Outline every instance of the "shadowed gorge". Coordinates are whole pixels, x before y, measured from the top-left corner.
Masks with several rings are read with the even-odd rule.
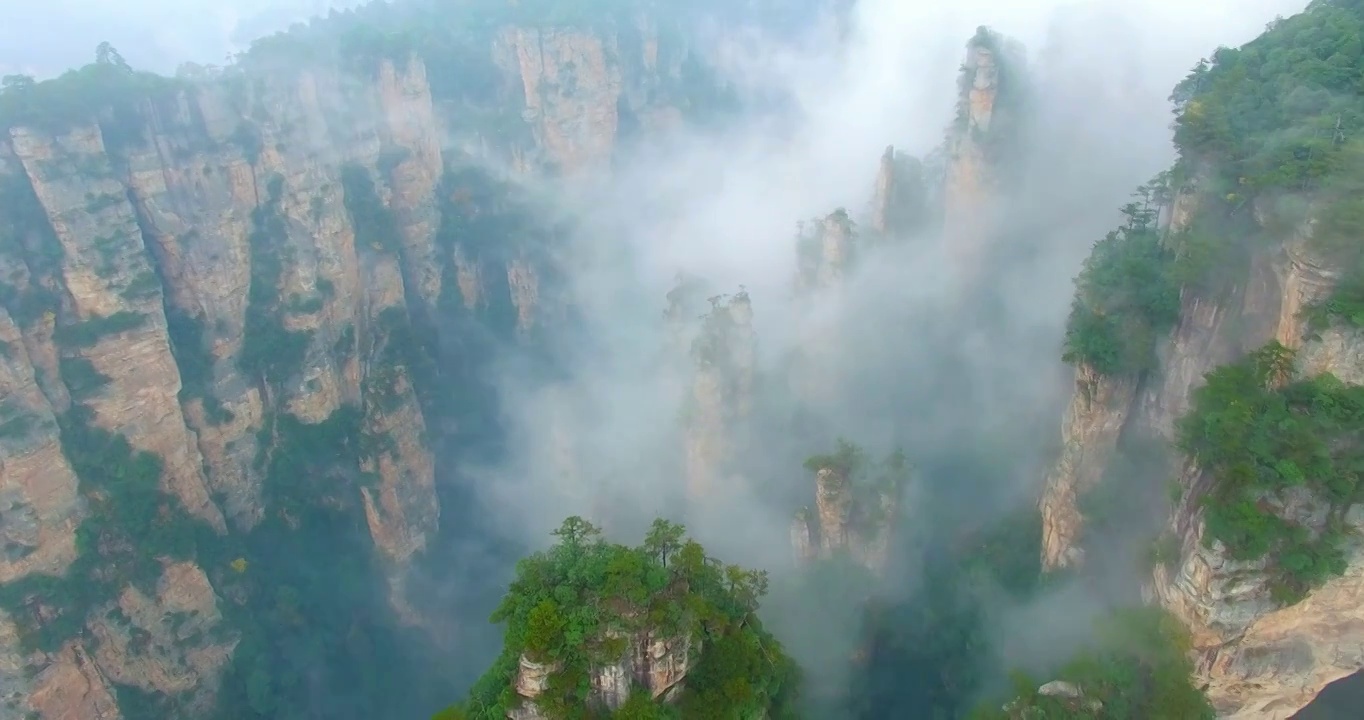
[[[122,39],[98,44],[92,63],[54,77],[4,76],[0,105],[0,715],[37,720],[467,718],[491,719],[1344,718],[1364,660],[1360,575],[1360,194],[1364,5],[1352,0],[1219,6],[967,2],[947,9],[885,1],[394,0],[275,9],[316,17],[256,40],[220,66],[185,61],[173,75],[140,71]]]

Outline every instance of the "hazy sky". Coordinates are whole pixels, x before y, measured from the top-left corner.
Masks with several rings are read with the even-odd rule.
[[[0,73],[25,72],[43,77],[89,61],[98,42],[110,40],[134,66],[169,72],[182,60],[217,64],[239,41],[278,29],[332,7],[349,7],[364,0],[97,0],[0,0]],[[1099,5],[1150,8],[1150,25],[1133,33],[1149,37],[1166,36],[1173,49],[1238,43],[1254,35],[1277,13],[1289,14],[1305,6],[1305,0],[1203,0],[1141,0],[1137,2],[1106,0]],[[1061,0],[972,0],[944,3],[934,0],[900,0],[912,15],[936,15],[968,25],[984,23],[1014,26],[1004,30],[1022,36],[1050,18],[1054,9],[1070,4]]]
[[[331,7],[342,8],[361,4],[364,0],[120,0],[0,0],[0,73],[24,72],[44,77],[93,60],[93,48],[108,39],[135,67],[171,72],[182,60],[219,64],[242,41],[287,27],[290,23],[326,12]]]

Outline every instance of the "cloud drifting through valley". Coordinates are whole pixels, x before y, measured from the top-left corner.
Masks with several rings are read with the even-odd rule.
[[[1301,10],[1302,1],[1214,2],[1195,6],[1170,2],[1003,2],[992,0],[940,3],[861,0],[843,45],[829,29],[781,43],[747,34],[714,50],[743,87],[777,88],[797,100],[794,115],[631,148],[610,179],[583,189],[569,202],[586,225],[569,250],[572,300],[585,315],[596,349],[571,370],[572,379],[541,393],[507,378],[511,417],[521,429],[517,466],[486,485],[513,525],[538,538],[569,511],[589,512],[601,496],[654,513],[660,483],[675,483],[669,468],[656,467],[665,447],[677,441],[678,378],[661,381],[657,361],[665,340],[660,313],[678,270],[707,278],[720,293],[745,285],[753,297],[761,371],[768,371],[821,316],[844,327],[834,374],[850,391],[831,412],[845,416],[849,437],[897,424],[949,444],[960,425],[1013,424],[1030,417],[1055,425],[1056,412],[1036,412],[1065,388],[1057,350],[1072,291],[1071,280],[1092,243],[1114,226],[1131,190],[1171,163],[1169,90],[1201,56],[1252,38],[1276,15]],[[795,223],[844,206],[858,218],[869,202],[879,157],[888,143],[922,158],[940,145],[955,107],[957,74],[966,41],[980,24],[1023,42],[1038,120],[1027,138],[1030,170],[1004,230],[1027,237],[1033,249],[1009,260],[992,278],[1005,317],[987,327],[972,322],[985,308],[965,306],[941,256],[954,238],[937,238],[861,263],[836,307],[802,308],[791,302]],[[971,363],[973,397],[934,398],[933,366],[949,357]],[[554,428],[571,428],[590,456],[569,481]],[[786,509],[745,507],[746,527],[786,522]],[[951,314],[948,335],[907,337],[904,333]],[[918,406],[887,407],[886,393]],[[772,474],[786,471],[789,459],[773,459]],[[1018,477],[1019,491],[1031,491],[1031,475]]]
[[[724,29],[706,54],[721,59],[739,87],[792,98],[791,112],[768,112],[716,131],[658,138],[623,148],[612,176],[556,190],[579,227],[563,249],[569,299],[584,323],[553,339],[566,372],[552,384],[527,383],[519,365],[507,365],[497,379],[510,438],[509,463],[469,470],[481,508],[509,538],[537,547],[567,514],[636,520],[609,527],[631,541],[654,513],[683,518],[717,555],[749,565],[780,568],[791,563],[787,533],[792,507],[784,501],[810,489],[800,461],[844,435],[879,453],[900,444],[918,466],[917,491],[943,494],[961,507],[952,519],[969,526],[1034,501],[1070,386],[1058,353],[1074,277],[1091,244],[1109,230],[1132,189],[1170,165],[1169,90],[1201,56],[1253,38],[1276,15],[1301,11],[1305,0],[1151,0],[1068,2],[1057,0],[859,0],[842,39],[830,24],[797,39]],[[793,294],[795,224],[844,206],[860,221],[871,198],[878,160],[887,144],[922,158],[938,149],[953,115],[965,42],[981,24],[1021,42],[1027,52],[1035,118],[1025,137],[1028,163],[1021,190],[1005,207],[999,235],[1018,246],[986,263],[987,292],[964,289],[947,259],[951,235],[869,251],[844,280],[842,292],[802,303]],[[719,503],[680,503],[683,397],[688,391],[688,362],[669,342],[661,312],[678,271],[708,279],[717,293],[747,287],[753,302],[760,395],[781,397],[784,364],[795,349],[822,346],[824,397],[807,401],[819,417],[816,431],[791,434],[788,405],[760,402],[743,482],[717,489]],[[248,39],[354,0],[124,0],[56,0],[40,3],[0,0],[0,70],[49,76],[89,59],[97,42],[110,40],[134,66],[171,73],[179,62],[219,63]],[[1034,628],[1066,625],[1085,599],[1020,610]],[[480,570],[458,565],[446,569],[453,584]],[[894,580],[907,593],[915,577],[908,571]],[[453,549],[452,557],[475,558],[480,551]],[[919,523],[911,496],[906,524]]]
[[[952,520],[968,528],[1035,501],[1046,463],[1051,462],[1070,382],[1058,355],[1074,277],[1091,245],[1115,225],[1132,189],[1171,165],[1169,91],[1201,56],[1254,38],[1275,15],[1301,11],[1304,2],[1009,2],[986,0],[943,3],[861,0],[841,43],[832,25],[797,39],[730,34],[710,55],[724,58],[738,85],[794,97],[794,113],[773,113],[715,132],[659,139],[626,149],[609,179],[576,186],[564,202],[582,223],[566,250],[569,295],[587,325],[559,339],[560,357],[569,359],[568,377],[545,386],[529,384],[510,371],[499,382],[512,439],[509,465],[474,472],[481,499],[506,532],[537,547],[568,513],[601,520],[628,542],[655,513],[683,519],[721,558],[779,570],[792,562],[787,540],[792,498],[812,490],[800,461],[846,435],[878,454],[901,445],[918,467],[915,492],[933,492],[956,504]],[[1021,189],[1003,210],[1001,252],[983,272],[988,291],[966,290],[947,261],[951,235],[868,252],[845,279],[842,290],[808,305],[793,297],[795,223],[844,207],[862,221],[882,151],[888,144],[922,158],[939,148],[954,111],[965,42],[981,24],[1023,43],[1036,115],[1025,137],[1028,162]],[[681,503],[683,398],[689,391],[686,358],[671,350],[661,312],[678,271],[706,278],[717,293],[746,287],[753,300],[759,386],[779,396],[783,365],[798,348],[823,345],[825,398],[807,401],[820,417],[818,433],[792,433],[786,404],[759,402],[743,480],[719,489],[715,502]],[[1007,651],[1028,658],[1056,637],[1097,606],[1085,592],[1074,589],[1041,608],[1005,608],[1000,622]],[[905,594],[915,586],[912,561],[893,582]],[[916,516],[912,496],[904,523],[910,530],[929,519]],[[820,623],[847,628],[851,619],[822,618]],[[815,648],[832,638],[805,638]]]

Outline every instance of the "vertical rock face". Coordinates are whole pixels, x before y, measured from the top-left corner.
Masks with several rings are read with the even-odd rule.
[[[30,360],[19,330],[7,312],[0,308],[0,492],[0,536],[4,553],[0,560],[0,584],[33,573],[60,574],[76,557],[75,528],[82,510],[77,479],[61,448],[58,425],[52,407],[37,385],[34,366]]]
[[[226,547],[245,548],[258,533],[298,527],[309,510],[354,512],[380,560],[395,609],[403,613],[403,572],[433,537],[440,519],[429,431],[446,419],[432,394],[438,314],[450,308],[530,334],[544,321],[552,277],[504,187],[473,189],[488,196],[471,203],[457,177],[478,158],[529,172],[573,173],[605,167],[626,133],[678,123],[699,83],[685,48],[644,19],[612,29],[516,26],[456,38],[482,77],[450,79],[451,67],[427,63],[451,47],[346,55],[341,65],[266,49],[221,72],[160,84],[103,64],[111,92],[47,111],[72,115],[26,127],[6,115],[0,140],[0,540],[0,593],[18,598],[0,626],[0,693],[12,709],[44,719],[119,718],[117,685],[168,698],[187,716],[212,715],[218,680],[235,653],[243,624],[230,609],[251,603],[235,561],[187,559],[158,545],[162,537],[129,538],[113,551],[144,551],[151,563],[134,583],[77,538],[123,488],[95,469],[79,439],[89,436],[159,465],[163,498],[151,498],[158,522],[201,521]],[[690,473],[704,486],[727,474],[752,404],[754,353],[751,308],[743,292],[717,309],[698,350]],[[684,675],[689,651],[650,641],[633,650],[623,677],[666,690]],[[108,580],[81,612],[58,613],[40,590],[45,582],[73,583],[86,575]],[[59,623],[66,641],[31,653],[33,634]],[[347,430],[323,451],[299,438],[340,426]],[[314,507],[298,507],[299,487],[325,480]]]
[[[1018,151],[1016,102],[1022,88],[1018,87],[1023,60],[1021,48],[982,26],[967,45],[967,54],[960,77],[957,117],[948,139],[948,157],[944,185],[944,237],[961,273],[969,273],[980,264],[980,258],[995,227],[994,209],[1002,191],[1007,191],[1010,156]]]
[[[922,163],[918,159],[896,151],[893,146],[888,146],[881,159],[874,188],[870,219],[870,227],[874,234],[881,239],[903,239],[924,227],[930,216],[928,201],[928,189]]]
[[[816,502],[821,554],[827,557],[835,552],[849,549],[849,525],[853,502],[850,479],[845,471],[824,466],[816,472]]]
[[[1084,380],[1086,369],[1077,371],[1077,390],[1064,426],[1065,448],[1048,481],[1042,503],[1045,542],[1043,559],[1049,568],[1067,566],[1079,553],[1075,543],[1081,520],[1074,500],[1097,473],[1102,473],[1117,433],[1129,432],[1174,441],[1177,420],[1189,411],[1191,394],[1207,373],[1274,339],[1297,351],[1297,372],[1302,378],[1329,372],[1348,384],[1364,382],[1364,336],[1340,325],[1309,334],[1301,311],[1329,296],[1339,273],[1311,248],[1309,220],[1274,246],[1252,252],[1245,277],[1213,298],[1185,290],[1178,322],[1158,348],[1159,370],[1136,380],[1101,379],[1097,393]],[[1289,718],[1310,702],[1327,684],[1364,669],[1364,654],[1352,649],[1364,646],[1364,617],[1358,610],[1364,599],[1364,553],[1356,542],[1345,545],[1347,569],[1290,606],[1274,600],[1266,563],[1234,561],[1220,541],[1205,542],[1206,528],[1200,501],[1215,479],[1187,459],[1172,471],[1183,491],[1165,530],[1181,547],[1177,557],[1154,567],[1149,596],[1181,620],[1190,631],[1196,663],[1195,685],[1203,688],[1221,718]],[[1261,506],[1312,531],[1326,524],[1326,505],[1298,488],[1264,498]],[[1202,198],[1196,191],[1184,191],[1168,213],[1172,231],[1187,228]],[[1364,529],[1364,517],[1356,506],[1343,519],[1347,533]]]
[[[1103,375],[1085,363],[1075,369],[1075,388],[1061,425],[1061,453],[1045,479],[1039,505],[1043,523],[1042,565],[1045,572],[1075,566],[1083,561],[1082,540],[1084,519],[1080,510],[1079,498],[1099,484],[1118,445],[1120,435],[1130,422],[1140,431],[1168,441],[1174,439],[1174,422],[1185,406],[1188,392],[1223,355],[1224,333],[1218,332],[1234,303],[1234,298],[1219,302],[1208,301],[1187,293],[1182,302],[1181,320],[1170,334],[1159,377],[1147,378],[1119,375]],[[1181,190],[1170,206],[1165,229],[1172,234],[1188,230],[1198,195]]]
[[[1079,512],[1078,496],[1098,485],[1113,452],[1136,395],[1137,383],[1133,378],[1102,376],[1083,363],[1075,371],[1075,391],[1062,424],[1062,448],[1060,457],[1046,479],[1040,504],[1043,523],[1042,562],[1045,571],[1071,566],[1081,561],[1083,554],[1079,541],[1083,520]]]
[[[251,214],[258,201],[257,177],[242,149],[224,142],[236,128],[236,118],[220,93],[205,92],[196,96],[182,95],[175,104],[161,109],[149,145],[131,148],[127,156],[127,187],[143,227],[144,237],[162,278],[168,312],[175,313],[176,325],[202,328],[200,337],[186,339],[195,346],[181,350],[207,357],[201,376],[187,382],[203,384],[185,393],[184,411],[206,462],[211,490],[223,499],[223,511],[240,527],[251,527],[261,517],[260,478],[251,465],[257,449],[255,435],[264,411],[259,390],[240,372],[237,361],[241,351],[249,286]],[[221,405],[232,417],[207,411]],[[203,143],[200,138],[205,133],[217,143]],[[194,118],[203,117],[202,127]]]
[[[1183,469],[1180,480],[1186,492],[1170,523],[1183,548],[1177,563],[1156,567],[1151,590],[1158,601],[1190,627],[1197,659],[1197,679],[1222,717],[1287,719],[1309,703],[1329,683],[1364,669],[1364,626],[1360,605],[1364,600],[1364,549],[1357,542],[1346,545],[1346,571],[1309,593],[1305,600],[1285,606],[1273,599],[1264,564],[1233,561],[1221,543],[1204,544],[1205,526],[1196,501],[1212,479],[1191,463]],[[1303,378],[1329,372],[1348,384],[1364,383],[1364,336],[1349,327],[1333,326],[1309,338],[1300,311],[1328,296],[1337,273],[1310,249],[1306,225],[1270,257],[1252,265],[1252,280],[1234,314],[1250,348],[1275,339],[1298,351],[1298,372]],[[1266,499],[1276,514],[1311,530],[1325,527],[1327,507],[1306,493],[1294,490]],[[1343,519],[1347,534],[1364,531],[1364,514],[1356,505]],[[1233,352],[1221,347],[1208,365],[1229,361]],[[1220,334],[1208,329],[1206,337]]]
[[[616,662],[593,666],[589,672],[589,682],[592,689],[589,702],[594,706],[611,710],[619,709],[636,688],[648,693],[652,699],[670,702],[679,697],[687,675],[700,655],[690,637],[656,637],[646,630],[635,634],[618,635],[617,639],[624,641],[625,651]],[[513,682],[516,693],[522,700],[521,705],[508,711],[506,716],[511,720],[547,720],[550,716],[538,708],[533,701],[548,689],[552,677],[560,668],[552,663],[537,663],[523,655],[519,659],[518,671]]]
[[[524,88],[524,117],[530,125],[538,146],[561,171],[572,172],[599,166],[610,158],[619,126],[618,103],[622,90],[621,67],[608,59],[619,54],[614,34],[606,37],[565,29],[508,28],[498,40],[494,52],[500,66],[519,75]]]
[[[220,530],[226,529],[223,516],[210,497],[203,461],[177,399],[181,388],[180,375],[169,344],[160,283],[142,241],[140,229],[122,183],[116,179],[98,127],[86,126],[50,139],[18,128],[11,133],[12,145],[53,228],[62,253],[61,275],[72,302],[73,323],[66,331],[74,337],[66,345],[71,357],[87,362],[100,379],[83,400],[98,427],[126,436],[135,449],[150,451],[164,459],[163,482],[189,512]]]
[[[799,511],[791,524],[791,540],[797,563],[804,563],[815,559],[846,555],[876,574],[885,568],[898,521],[905,478],[898,476],[902,468],[891,463],[885,469],[897,475],[884,475],[874,483],[861,463],[836,462],[825,458],[814,466],[815,512]]]
[[[852,221],[846,210],[839,209],[822,219],[802,224],[797,240],[798,272],[796,284],[798,290],[806,291],[836,287],[843,277],[854,251],[855,234]]]
[[[434,241],[440,218],[435,195],[444,169],[441,147],[442,133],[435,115],[425,63],[411,56],[400,71],[390,60],[381,61],[377,82],[377,90],[384,120],[385,140],[391,154],[380,159],[381,164],[393,163],[390,173],[392,188],[390,204],[396,214],[401,232],[406,273],[427,309],[434,307],[441,291],[442,274]]]
[[[796,513],[792,520],[790,528],[790,536],[794,557],[798,565],[806,563],[814,559],[817,555],[812,536],[811,518],[808,509],[802,509]]]
[[[97,642],[94,655],[96,663],[107,681],[167,695],[187,694],[197,696],[189,705],[208,712],[212,707],[218,673],[230,660],[236,641],[233,637],[214,641],[214,631],[222,621],[217,595],[204,572],[193,563],[176,563],[166,567],[152,596],[131,586],[124,589],[118,599],[90,621],[89,627]]]
[[[755,335],[752,326],[752,308],[748,293],[741,291],[731,298],[716,295],[710,298],[712,309],[704,318],[691,349],[694,366],[689,395],[685,401],[686,415],[685,425],[686,471],[688,491],[695,498],[707,498],[718,484],[732,473],[737,451],[741,448],[744,425],[752,410]]]

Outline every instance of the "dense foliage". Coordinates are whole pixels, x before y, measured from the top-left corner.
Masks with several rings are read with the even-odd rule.
[[[95,62],[78,69],[72,70],[53,80],[38,82],[27,76],[11,75],[0,80],[0,130],[26,126],[57,133],[66,131],[97,120],[106,149],[115,150],[144,142],[145,122],[141,115],[141,104],[152,99],[170,97],[184,86],[177,81],[152,74],[133,70],[115,49],[106,42],[97,47]]]
[[[1176,105],[1175,141],[1185,159],[1209,159],[1244,192],[1308,188],[1335,169],[1343,139],[1354,137],[1364,120],[1360,91],[1364,73],[1364,10],[1356,0],[1314,0],[1305,12],[1270,24],[1267,32],[1239,49],[1219,48],[1176,87],[1172,97]]]
[[[591,699],[590,669],[614,663],[645,638],[675,638],[699,653],[676,708],[685,717],[791,717],[799,672],[756,616],[759,600],[767,592],[767,573],[724,564],[706,555],[702,546],[685,537],[683,526],[657,519],[640,547],[605,542],[598,529],[579,517],[570,517],[556,532],[558,544],[519,562],[516,577],[491,620],[506,624],[504,654],[475,686],[465,704],[446,710],[442,717],[499,718],[523,701],[512,688],[520,657],[552,667],[547,689],[532,702],[555,718],[606,718],[609,711]],[[662,708],[637,697],[610,717],[665,717]]]
[[[1172,257],[1162,244],[1156,221],[1158,209],[1168,198],[1168,186],[1160,179],[1140,188],[1141,203],[1130,203],[1122,209],[1126,222],[1095,245],[1075,281],[1077,290],[1068,321],[1063,358],[1068,362],[1085,364],[1102,375],[1135,375],[1151,368],[1155,362],[1155,347],[1161,333],[1173,325],[1179,314],[1179,287],[1174,275]]]
[[[1344,515],[1357,499],[1364,453],[1357,439],[1364,424],[1364,387],[1343,384],[1330,374],[1293,381],[1293,354],[1275,341],[1240,362],[1220,367],[1206,376],[1206,384],[1194,391],[1191,410],[1179,424],[1181,444],[1215,480],[1215,486],[1201,498],[1206,514],[1206,540],[1223,542],[1234,560],[1268,559],[1277,598],[1291,603],[1332,575],[1342,573],[1346,564],[1342,548]],[[1324,514],[1306,512],[1297,501],[1302,491],[1327,508]]]
[[[997,703],[980,707],[970,716],[974,720],[1070,720],[1077,718],[1103,718],[1107,720],[1213,720],[1214,712],[1204,696],[1189,682],[1194,669],[1187,655],[1188,643],[1185,631],[1180,622],[1157,608],[1117,610],[1097,622],[1094,642],[1047,678],[1070,682],[1080,693],[1079,698],[1039,694],[1040,681],[1024,674],[1015,675],[1015,698],[1002,707]]]
[[[1313,243],[1337,256],[1336,263],[1350,272],[1331,299],[1315,310],[1318,325],[1334,314],[1358,325],[1364,316],[1364,272],[1357,240],[1364,225],[1364,173],[1359,162],[1364,121],[1364,7],[1355,0],[1314,0],[1303,13],[1273,22],[1264,34],[1238,49],[1219,48],[1209,60],[1201,61],[1175,91],[1175,140],[1181,154],[1181,170],[1200,185],[1208,197],[1227,202],[1228,212],[1248,214],[1251,206],[1280,227],[1279,240],[1310,211],[1317,219]]]

